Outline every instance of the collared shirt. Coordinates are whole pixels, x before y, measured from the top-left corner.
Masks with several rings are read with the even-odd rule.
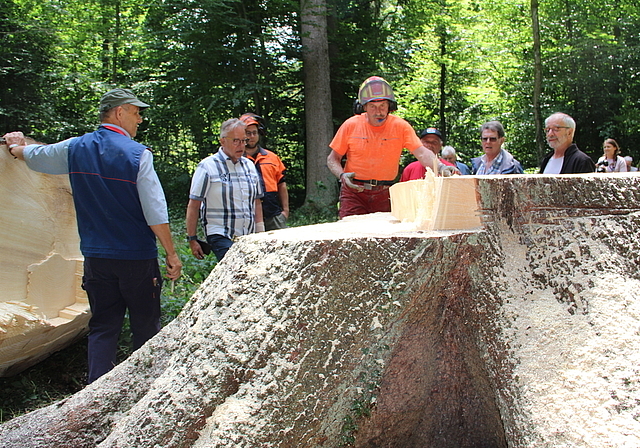
[[[222,235],[231,239],[236,236],[248,234],[255,232],[255,200],[263,196],[263,191],[258,174],[253,162],[245,157],[241,157],[235,164],[220,148],[217,153],[202,160],[195,170],[192,180],[189,198],[195,200],[202,201],[201,214],[201,219],[207,235]]]
[[[477,175],[481,175],[500,174],[500,170],[504,154],[502,149],[500,152],[497,157],[496,156],[488,167],[487,155],[485,153],[480,159],[481,163],[476,173]]]
[[[140,159],[140,165],[136,185],[146,222],[149,226],[168,223],[168,213],[166,201],[162,187],[153,166],[153,156],[151,151],[144,151]],[[69,145],[75,137],[50,145],[28,145],[24,151],[25,162],[30,169],[43,173],[60,175],[69,173],[68,164]],[[126,130],[114,124],[108,124],[108,126],[119,130],[125,135],[130,137]]]

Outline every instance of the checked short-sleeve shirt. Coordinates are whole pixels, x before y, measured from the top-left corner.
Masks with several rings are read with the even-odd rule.
[[[241,157],[235,164],[220,148],[217,153],[202,160],[195,170],[192,180],[189,198],[203,202],[200,213],[204,228],[207,235],[223,235],[230,239],[234,237],[255,232],[255,200],[263,196],[263,191],[256,168],[251,160]]]

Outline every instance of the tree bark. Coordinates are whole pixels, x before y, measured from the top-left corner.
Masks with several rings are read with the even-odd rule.
[[[334,132],[332,116],[327,29],[327,9],[325,0],[301,0],[301,39],[303,47],[306,131],[306,195],[305,204],[313,207],[324,208],[335,205],[337,200],[337,181],[326,165],[326,160],[330,150],[329,145]]]
[[[531,9],[534,59],[534,88],[532,94],[533,110],[535,127],[536,143],[538,162],[541,161],[545,153],[546,136],[543,131],[543,118],[541,117],[540,102],[542,87],[542,73],[541,50],[541,45],[539,24],[538,11],[538,0],[531,0]]]

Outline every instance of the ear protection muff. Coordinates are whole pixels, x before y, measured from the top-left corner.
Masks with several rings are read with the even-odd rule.
[[[353,106],[353,111],[354,115],[359,115],[363,113],[364,111],[362,104],[357,100],[355,100]]]
[[[363,113],[364,112],[364,108],[362,104],[357,100],[355,100],[354,103],[353,108],[353,112],[355,115],[359,115]],[[397,110],[397,102],[392,100],[387,100],[389,104],[389,112],[392,112]]]

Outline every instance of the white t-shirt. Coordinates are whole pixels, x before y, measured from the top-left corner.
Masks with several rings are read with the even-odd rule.
[[[559,158],[555,158],[551,157],[545,167],[543,174],[560,174],[564,160],[564,156]]]

